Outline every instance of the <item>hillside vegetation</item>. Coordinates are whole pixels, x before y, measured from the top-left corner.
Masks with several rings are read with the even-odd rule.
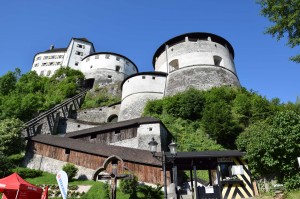
[[[79,71],[68,68],[60,68],[51,78],[39,76],[33,71],[21,75],[21,71],[17,69],[13,72],[9,72],[0,78],[0,120],[11,118],[17,118],[25,122],[35,117],[38,113],[46,110],[52,107],[66,99],[78,93],[80,85],[84,78],[84,75]]]
[[[275,176],[279,183],[284,183],[289,190],[300,187],[300,173],[297,169],[297,157],[300,150],[300,106],[292,103],[280,103],[279,99],[268,100],[252,91],[248,91],[244,88],[220,87],[205,91],[200,91],[193,89],[188,90],[185,92],[159,100],[149,101],[146,106],[144,111],[144,115],[159,118],[173,134],[179,146],[180,151],[222,150],[227,149],[238,149],[247,152],[246,158],[248,159],[250,168],[256,178],[261,178],[271,176]]]

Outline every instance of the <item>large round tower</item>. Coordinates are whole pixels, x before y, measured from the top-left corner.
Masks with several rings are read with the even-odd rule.
[[[222,37],[209,33],[195,32],[197,33],[188,33],[172,38],[159,47],[155,53],[153,59],[153,64],[155,71],[164,72],[168,74],[165,95],[172,95],[185,90],[190,87],[193,87],[200,90],[205,90],[223,85],[240,86],[240,84],[236,72],[234,62],[234,51],[230,43]]]
[[[86,83],[90,85],[87,87],[101,87],[109,85],[117,84],[121,84],[122,81],[127,77],[133,74],[138,73],[138,68],[131,60],[124,56],[116,53],[108,52],[97,52],[84,57],[80,63],[80,69],[86,77]],[[119,88],[121,86],[116,86]]]
[[[123,81],[122,86],[122,100],[119,115],[118,121],[128,120],[141,117],[146,103],[150,100],[160,99],[163,98],[165,89],[166,79],[167,74],[162,72],[144,72],[135,74],[128,77]]]

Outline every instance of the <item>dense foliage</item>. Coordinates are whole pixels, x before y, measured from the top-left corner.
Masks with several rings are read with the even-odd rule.
[[[7,119],[3,120],[0,120],[0,154],[2,154],[8,156],[13,154],[17,154],[23,151],[25,146],[24,141],[22,137],[22,132],[23,122],[17,119]]]
[[[13,171],[17,173],[23,178],[34,178],[42,176],[43,172],[41,170],[37,170],[28,168],[17,167],[19,168],[14,169]]]
[[[0,78],[0,119],[13,118],[18,118],[24,122],[29,120],[40,112],[48,109],[63,101],[63,100],[76,94],[77,94],[80,84],[84,77],[80,71],[74,70],[67,67],[57,70],[55,74],[50,78],[38,76],[36,72],[32,71],[22,75],[19,69],[16,69],[15,72],[9,72]]]
[[[300,117],[298,112],[288,110],[286,111],[279,112],[274,116],[264,121],[258,122],[249,126],[237,139],[237,144],[240,150],[244,150],[247,151],[247,158],[254,174],[260,176],[275,175],[280,182],[283,182],[288,189],[294,189],[300,187],[300,176],[299,171],[295,168],[298,168],[297,157],[299,156],[300,146]]]
[[[270,174],[274,174],[280,182],[284,182],[288,189],[300,187],[300,181],[299,174],[295,172],[297,167],[296,162],[297,152],[299,152],[300,134],[299,117],[300,109],[300,105],[291,103],[283,104],[276,98],[270,101],[254,92],[242,88],[220,87],[205,91],[200,91],[192,89],[182,93],[162,99],[148,102],[144,111],[144,115],[160,118],[166,126],[173,134],[179,146],[179,151],[238,149],[243,150],[247,152],[247,158],[256,177],[264,177]]]
[[[107,106],[121,101],[121,98],[108,92],[108,88],[106,87],[102,87],[104,88],[96,88],[95,90],[89,91],[86,95],[83,103],[81,108],[85,109],[86,108],[92,108],[104,106]]]
[[[287,36],[288,40],[287,44],[291,47],[299,46],[300,42],[300,0],[258,0],[257,2],[262,6],[261,14],[269,19],[273,24],[272,26],[267,28],[266,33],[271,35],[279,40],[285,36]],[[291,60],[300,63],[300,56],[299,54],[291,58]]]
[[[280,102],[276,99],[269,101],[265,98],[253,92],[250,92],[243,88],[219,87],[221,88],[214,88],[208,91],[202,91],[191,89],[185,92],[159,100],[148,102],[145,108],[144,115],[160,118],[174,135],[179,143],[182,150],[186,151],[215,149],[220,149],[224,148],[235,149],[235,138],[251,123],[265,119],[279,110],[283,109],[286,106],[278,103]],[[202,139],[196,139],[197,137]]]
[[[64,171],[67,173],[68,179],[69,181],[73,181],[71,180],[77,175],[78,169],[75,165],[71,163],[68,163],[64,165],[62,169]]]

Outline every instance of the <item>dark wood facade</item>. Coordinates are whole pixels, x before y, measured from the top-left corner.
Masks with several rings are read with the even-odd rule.
[[[113,129],[109,131],[101,132],[94,132],[94,133],[77,136],[76,135],[75,139],[78,139],[94,143],[108,144],[118,142],[124,140],[133,138],[137,137],[137,127],[130,127],[132,128],[120,129]]]
[[[161,168],[161,163],[153,158],[151,152],[141,150],[115,146],[98,146],[98,144],[88,143],[88,145],[94,145],[95,148],[100,147],[99,150],[104,151],[107,155],[98,154],[97,149],[93,152],[80,151],[80,146],[78,146],[78,150],[76,150],[76,144],[82,142],[86,143],[80,140],[74,140],[67,138],[60,138],[56,137],[55,139],[61,139],[66,140],[66,146],[57,146],[62,144],[55,144],[55,140],[53,142],[56,146],[52,144],[44,143],[41,141],[30,140],[28,143],[27,153],[31,153],[40,155],[62,161],[72,163],[76,165],[95,170],[103,164],[107,157],[113,155],[117,155],[123,159],[124,165],[132,171],[135,176],[137,176],[139,181],[155,184],[164,184],[163,176],[163,172]],[[113,148],[117,148],[117,150],[106,150],[112,152],[108,153],[104,150],[100,150],[106,147]],[[74,147],[69,147],[68,142],[73,141]],[[109,171],[112,169],[108,168],[107,170]],[[151,157],[155,160],[150,160]]]

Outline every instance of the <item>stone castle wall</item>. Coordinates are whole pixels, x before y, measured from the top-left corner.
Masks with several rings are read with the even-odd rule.
[[[210,89],[214,87],[219,87],[225,85],[235,86],[239,87],[240,85],[239,81],[236,75],[230,71],[218,66],[210,65],[212,66],[206,65],[197,65],[193,66],[189,66],[179,70],[174,71],[169,74],[167,78],[166,96],[175,94],[179,92],[183,92],[189,88],[195,88],[199,90],[206,90]]]

